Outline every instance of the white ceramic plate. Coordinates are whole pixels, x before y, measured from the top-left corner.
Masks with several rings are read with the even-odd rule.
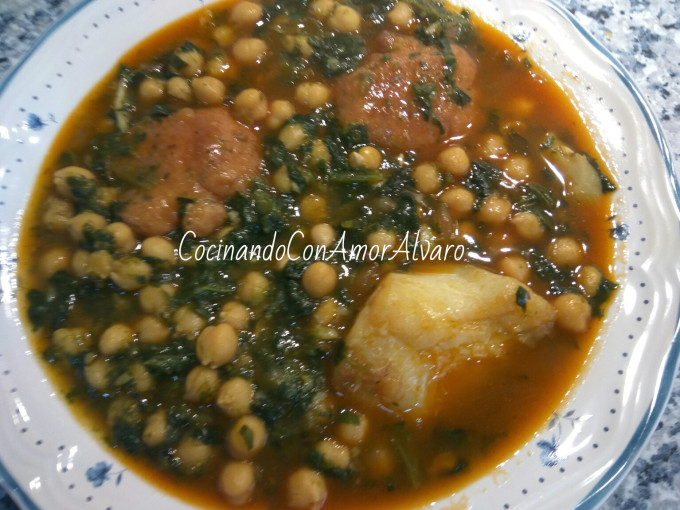
[[[628,470],[657,421],[668,396],[679,355],[678,330],[680,271],[676,256],[680,251],[677,184],[665,141],[643,98],[623,68],[563,9],[545,0],[468,0],[467,6],[514,38],[573,97],[592,131],[621,188],[615,195],[617,250],[616,278],[622,287],[610,309],[595,355],[580,381],[544,429],[494,472],[434,507],[482,509],[591,509],[599,505]],[[0,87],[0,326],[0,477],[23,509],[178,510],[193,507],[154,488],[120,463],[78,423],[47,380],[37,354],[31,350],[17,313],[16,248],[19,224],[36,175],[55,136],[69,113],[127,49],[165,24],[203,5],[201,0],[86,0],[55,25]]]

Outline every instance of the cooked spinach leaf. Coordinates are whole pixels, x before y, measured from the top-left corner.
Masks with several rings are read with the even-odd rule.
[[[517,290],[515,298],[517,305],[521,307],[525,312],[526,310],[527,302],[530,298],[529,293],[525,287],[519,286]]]
[[[603,315],[602,307],[609,299],[614,291],[618,288],[618,284],[608,279],[603,276],[601,280],[596,294],[589,299],[589,302],[593,311],[593,316],[600,317]]]
[[[556,295],[574,292],[578,293],[579,290],[570,271],[561,269],[541,253],[537,249],[526,250],[525,255],[530,261],[532,267],[540,279],[549,284],[549,294]]]
[[[434,103],[437,93],[437,89],[435,84],[431,83],[414,82],[412,85],[412,89],[415,105],[423,116],[426,121],[431,122],[438,127],[442,134],[446,131],[434,110]]]
[[[597,161],[593,158],[587,154],[584,154],[590,164],[596,171],[599,177],[602,187],[603,194],[610,193],[616,191],[617,187],[602,171]]]
[[[115,239],[111,233],[104,229],[93,229],[90,224],[87,224],[83,230],[83,239],[79,244],[80,247],[85,250],[90,252],[101,251],[106,251],[112,254],[115,250]]]
[[[463,182],[463,186],[470,191],[475,194],[476,198],[475,203],[475,210],[479,210],[483,201],[490,196],[493,190],[499,184],[502,174],[501,170],[489,163],[485,162],[475,161],[472,165],[468,176]]]
[[[366,55],[365,42],[361,37],[353,34],[340,34],[326,37],[321,39],[311,38],[309,40],[310,45],[314,48],[313,61],[319,65],[325,77],[331,78],[341,74],[350,72],[357,68]]]

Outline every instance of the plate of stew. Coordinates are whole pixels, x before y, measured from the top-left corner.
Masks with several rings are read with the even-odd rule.
[[[0,476],[24,508],[249,508],[254,509],[595,508],[627,471],[663,409],[678,359],[677,182],[659,126],[624,69],[563,10],[548,1],[443,3],[426,0],[248,0],[220,2],[84,1],[50,31],[1,87],[0,215],[3,347],[0,351]]]

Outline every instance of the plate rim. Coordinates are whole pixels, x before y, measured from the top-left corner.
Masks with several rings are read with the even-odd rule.
[[[658,379],[653,399],[632,436],[620,454],[600,477],[588,494],[575,506],[574,510],[592,510],[598,507],[613,493],[633,467],[660,420],[670,398],[676,373],[680,364],[680,306],[676,312],[674,334],[669,346],[661,375]],[[679,222],[676,228],[680,229],[680,181],[675,169],[669,145],[660,123],[632,76],[613,53],[608,49],[565,7],[552,0],[536,0],[548,6],[582,36],[590,49],[604,57],[634,100],[644,119],[664,162],[667,183],[670,187],[674,201],[675,215]],[[81,0],[61,15],[38,37],[27,52],[12,66],[0,82],[0,95],[2,95],[19,72],[53,33],[87,6],[97,0]],[[42,510],[22,487],[18,484],[0,458],[0,484],[21,510]]]
[[[674,336],[669,348],[666,361],[656,389],[655,397],[625,448],[611,466],[599,479],[591,490],[576,506],[574,510],[591,510],[598,507],[613,493],[633,467],[660,420],[670,398],[674,379],[680,365],[680,307],[676,312]],[[611,67],[634,99],[648,126],[664,161],[668,180],[673,194],[676,218],[680,207],[680,184],[668,143],[660,123],[630,73],[612,53],[580,23],[572,13],[554,0],[543,0],[548,4],[585,38],[588,44],[607,59]]]

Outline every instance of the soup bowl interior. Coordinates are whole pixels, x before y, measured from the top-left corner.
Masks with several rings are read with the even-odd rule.
[[[668,395],[678,358],[677,334],[679,277],[675,255],[680,247],[677,185],[663,135],[640,94],[623,68],[563,10],[547,1],[489,0],[462,4],[513,38],[543,70],[559,83],[579,109],[619,186],[613,200],[614,216],[611,234],[616,238],[615,275],[620,288],[608,310],[595,347],[576,384],[540,430],[508,460],[467,488],[435,504],[435,508],[593,508],[605,498],[629,468],[657,421]],[[0,445],[0,475],[24,508],[73,508],[88,505],[104,509],[124,508],[173,509],[195,508],[192,504],[173,497],[127,467],[76,420],[44,372],[40,357],[26,337],[31,328],[23,323],[16,298],[22,283],[16,277],[18,235],[21,219],[38,172],[64,120],[128,49],[170,22],[205,5],[203,1],[124,0],[118,3],[84,1],[50,30],[0,87],[0,240],[1,325],[6,339],[0,350]]]

